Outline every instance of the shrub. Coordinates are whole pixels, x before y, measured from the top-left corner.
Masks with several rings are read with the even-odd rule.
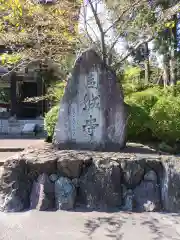
[[[150,115],[154,121],[155,123],[154,127],[152,129],[153,133],[158,139],[163,141],[167,143],[171,143],[172,144],[179,140],[180,140],[180,100],[176,97],[171,96],[169,97],[161,97],[156,103],[153,107],[150,113]]]
[[[52,139],[54,132],[55,126],[57,122],[59,109],[59,106],[55,106],[46,114],[45,119],[45,128],[47,132],[49,138]]]
[[[66,84],[66,82],[64,81],[56,83],[55,83],[50,86],[48,90],[48,99],[49,99],[53,102],[55,103],[53,104],[58,104],[64,93],[65,88]]]
[[[120,80],[122,83],[125,97],[135,92],[143,90],[147,88],[148,86],[145,85],[143,79],[141,79],[141,68],[137,67],[128,66],[126,67],[125,67],[124,71],[121,77],[120,76]]]
[[[139,82],[140,83],[128,83],[122,84],[125,97],[126,96],[128,96],[132,94],[133,93],[144,90],[145,89],[147,88]]]
[[[173,146],[170,146],[164,142],[162,142],[158,145],[158,149],[163,152],[174,154],[177,152],[176,146],[172,147]]]
[[[152,139],[152,135],[151,130],[152,121],[148,114],[144,109],[139,106],[135,104],[131,104],[133,105],[129,105],[128,109],[129,115],[128,121],[127,140],[130,141],[138,141],[138,142],[150,140]]]
[[[135,104],[140,107],[144,109],[147,113],[149,113],[151,109],[154,105],[157,102],[158,98],[157,96],[153,94],[153,92],[148,89],[147,90],[140,92],[133,93],[133,94],[129,96],[125,99],[127,103],[131,105],[131,104]]]

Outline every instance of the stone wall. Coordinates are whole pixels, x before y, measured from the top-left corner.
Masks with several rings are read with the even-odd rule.
[[[21,211],[25,209],[35,209],[42,210],[61,209],[68,210],[79,207],[84,207],[89,209],[102,210],[117,209],[131,211],[162,211],[180,212],[180,158],[172,156],[161,156],[154,154],[139,154],[95,152],[66,150],[62,151],[54,149],[51,144],[45,144],[42,148],[35,149],[31,148],[8,159],[4,164],[0,180],[0,205],[1,211]]]

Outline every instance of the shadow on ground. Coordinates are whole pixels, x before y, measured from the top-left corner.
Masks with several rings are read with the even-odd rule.
[[[99,231],[99,234],[103,232],[105,239],[126,240],[131,239],[136,239],[167,240],[180,240],[180,231],[176,231],[180,223],[180,214],[152,213],[143,213],[139,214],[135,213],[121,213],[119,214],[114,214],[108,217],[100,217],[89,219],[85,222],[84,227],[84,232],[90,239],[94,239],[94,236],[97,236]]]

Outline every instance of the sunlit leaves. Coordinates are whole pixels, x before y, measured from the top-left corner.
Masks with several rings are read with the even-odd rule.
[[[170,21],[166,23],[165,22],[165,27],[168,28],[174,28],[175,26],[175,22],[174,21]]]
[[[53,5],[34,4],[32,0],[0,0],[0,14],[1,18],[0,25],[0,39],[8,46],[12,46],[17,47],[18,54],[25,53],[25,51],[28,55],[27,57],[35,58],[38,57],[42,58],[49,57],[53,59],[59,59],[61,55],[65,54],[69,52],[73,52],[75,48],[74,45],[77,40],[77,19],[73,19],[72,15],[73,16],[78,14],[79,2],[69,0],[57,1],[57,4]]]
[[[0,57],[0,64],[3,65],[13,65],[17,63],[18,63],[21,58],[21,55],[19,54],[10,54],[4,53],[6,54],[1,54]]]

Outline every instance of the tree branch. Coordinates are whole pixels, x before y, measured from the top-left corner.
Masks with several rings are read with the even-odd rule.
[[[131,9],[133,8],[140,3],[142,3],[142,0],[138,0],[138,1],[134,3],[124,10],[117,19],[113,22],[111,26],[110,26],[106,29],[105,34],[112,28],[116,26],[124,15],[125,14]],[[144,1],[143,2],[143,3],[147,1],[146,0]]]
[[[154,39],[154,36],[151,36],[149,37],[145,40],[144,41],[137,44],[134,48],[129,51],[127,55],[123,57],[120,61],[113,66],[111,66],[115,69],[117,69],[122,63],[124,61],[136,50],[141,46],[146,43],[148,43]]]
[[[83,16],[84,20],[85,30],[89,39],[91,42],[91,43],[95,44],[95,43],[90,35],[88,31],[87,26],[87,24],[90,29],[91,29],[97,40],[98,42],[99,40],[94,30],[88,22],[87,19],[86,15],[87,16],[85,9],[85,6],[83,6],[84,15]]]
[[[163,20],[164,23],[172,18],[172,16],[178,13],[180,9],[180,2],[178,3],[174,6],[169,8],[163,12],[162,13],[159,20]],[[124,61],[133,53],[133,51],[137,50],[139,47],[146,43],[148,43],[154,39],[155,38],[155,34],[158,34],[156,33],[150,36],[145,40],[144,41],[137,44],[134,48],[129,51],[127,55],[123,57],[120,61],[113,66],[114,69],[117,69],[122,63]]]
[[[98,18],[97,11],[95,9],[91,0],[89,0],[89,5],[90,3],[91,9],[92,11],[97,25],[101,34],[101,44],[102,52],[103,62],[106,63],[106,60],[107,54],[105,40],[105,35],[100,19]]]
[[[22,66],[25,62],[24,61],[20,63],[13,68],[9,71],[7,72],[9,73],[6,73],[0,76],[2,78],[9,75],[11,73],[18,68]],[[34,60],[36,59],[30,61],[25,65],[27,66],[32,63],[41,60],[39,59]]]

